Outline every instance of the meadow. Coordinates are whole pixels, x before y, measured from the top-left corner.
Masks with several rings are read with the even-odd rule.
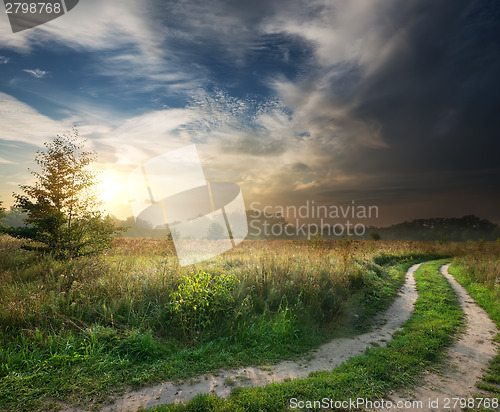
[[[192,267],[179,267],[171,241],[164,239],[115,239],[113,246],[106,254],[69,260],[57,260],[22,249],[20,241],[2,235],[0,244],[0,410],[52,410],[70,405],[97,407],[108,400],[109,395],[166,380],[189,380],[199,374],[236,366],[269,364],[284,359],[293,359],[336,336],[350,336],[368,329],[374,315],[388,306],[403,283],[407,268],[417,262],[443,258],[452,259],[457,278],[488,311],[498,325],[500,304],[499,267],[500,244],[493,242],[448,243],[430,242],[330,240],[280,240],[246,241],[223,255]],[[450,324],[439,347],[448,345],[459,324],[459,316],[455,314],[447,319]],[[497,390],[498,358],[483,383],[490,390]],[[388,382],[392,385],[409,383],[413,380]],[[436,281],[446,294],[450,291]]]

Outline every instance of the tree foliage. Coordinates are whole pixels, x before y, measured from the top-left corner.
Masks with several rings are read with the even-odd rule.
[[[73,129],[70,133],[65,134],[45,143],[45,151],[37,151],[36,162],[42,171],[30,171],[36,181],[34,185],[20,185],[23,194],[14,194],[17,206],[28,214],[25,220],[27,226],[10,230],[11,235],[32,240],[38,244],[27,247],[49,252],[58,257],[64,258],[99,252],[110,246],[114,234],[118,232],[111,218],[98,210],[100,203],[97,196],[96,187],[98,183],[96,172],[89,170],[89,165],[96,160],[96,151],[84,151],[84,142],[80,141],[77,130]]]
[[[2,231],[3,225],[1,221],[1,219],[2,219],[6,216],[5,209],[2,205],[3,205],[3,201],[1,199],[0,202],[0,234]]]

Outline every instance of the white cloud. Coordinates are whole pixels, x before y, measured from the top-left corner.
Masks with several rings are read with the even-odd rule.
[[[14,34],[7,24],[0,26],[0,47],[27,54],[36,48],[49,46],[66,47],[81,51],[105,51],[93,55],[93,61],[88,64],[87,70],[96,74],[111,77],[119,84],[121,91],[134,92],[138,90],[171,88],[175,92],[192,87],[195,80],[199,83],[199,77],[178,62],[172,52],[165,44],[166,31],[153,10],[154,4],[150,2],[145,3],[132,0],[87,0],[81,2],[68,13],[47,23]]]
[[[37,68],[35,69],[24,69],[23,71],[33,76],[38,79],[46,77],[48,74],[48,72]]]
[[[110,53],[106,56],[104,61],[97,61],[87,67],[95,74],[109,78],[118,83],[118,87],[122,93],[145,93],[155,91],[168,91],[177,93],[195,88],[206,82],[206,77],[203,70],[190,71],[172,56],[164,59],[159,55],[155,56],[143,56],[136,54],[128,52]]]
[[[332,149],[345,151],[358,145],[373,147],[388,147],[381,137],[381,131],[378,125],[354,115],[356,100],[345,102],[336,100],[335,94],[321,84],[321,79],[316,82],[305,81],[301,83],[296,83],[283,79],[277,79],[270,83],[282,100],[284,104],[292,110],[294,122],[297,131],[306,131],[310,136],[310,144],[314,145],[319,153]]]
[[[127,119],[114,118],[106,125],[83,121],[77,126],[81,135],[89,138],[99,154],[100,168],[126,174],[143,162],[162,153],[190,144],[196,143],[207,171],[207,179],[245,183],[250,186],[263,184],[267,173],[277,174],[284,163],[293,162],[305,155],[304,147],[299,147],[301,139],[295,135],[293,122],[279,102],[269,101],[259,105],[251,100],[235,99],[221,92],[211,95],[199,89],[192,104],[182,109],[165,109],[147,113]]]
[[[87,49],[92,50],[106,50],[133,45],[139,45],[144,52],[154,53],[157,42],[158,36],[144,18],[146,6],[131,0],[111,0],[104,2],[96,0],[89,0],[80,3],[69,13],[37,27],[13,34],[7,24],[2,26],[0,41],[1,46],[19,51],[29,51],[32,47],[49,43],[54,41],[77,50]]]
[[[79,105],[77,110],[68,114],[66,118],[60,121],[54,120],[47,116],[43,115],[30,106],[9,95],[0,92],[0,128],[2,132],[1,140],[26,143],[41,147],[44,142],[70,129],[75,123],[81,136],[89,139],[90,146],[102,145],[107,146],[110,153],[118,165],[130,165],[145,160],[150,153],[160,153],[190,142],[189,138],[182,134],[183,125],[190,123],[196,119],[197,113],[191,109],[169,109],[156,111],[125,119],[116,115],[108,114],[105,119],[96,112],[94,108]]]
[[[45,141],[70,128],[72,126],[63,121],[55,121],[48,117],[41,114],[31,107],[7,94],[0,92],[0,128],[2,132],[1,140],[21,142],[41,147]]]
[[[95,165],[96,170],[103,170],[124,179],[131,170],[146,160],[160,154],[196,142],[203,164],[207,179],[214,181],[231,181],[241,185],[247,199],[262,199],[296,191],[312,191],[321,188],[346,185],[350,177],[342,174],[334,160],[338,153],[333,149],[336,142],[313,135],[307,137],[301,136],[302,119],[290,114],[282,104],[273,100],[259,104],[254,101],[237,99],[222,93],[212,95],[199,91],[193,104],[183,109],[168,109],[151,112],[126,119],[115,117],[105,123],[83,111],[62,122],[52,120],[21,102],[5,94],[0,94],[0,128],[4,131],[2,139],[32,144],[37,146],[70,128],[71,123],[77,122],[80,135],[89,140],[88,146],[96,149],[99,156],[99,163]],[[127,193],[119,195],[126,199]],[[128,209],[122,212],[125,217]]]
[[[189,143],[178,130],[184,125],[192,121],[196,114],[189,110],[185,109],[168,109],[153,112],[123,120],[121,125],[110,130],[105,134],[98,137],[97,141],[108,146],[114,152],[117,165],[122,166],[136,165],[146,160],[154,154],[156,155],[179,147]],[[89,125],[88,129],[91,130],[93,127]]]
[[[391,38],[399,38],[399,32],[393,27],[389,17],[389,10],[394,8],[396,0],[352,0],[348,1],[336,0],[313,0],[307,3],[309,7],[291,7],[267,20],[263,27],[266,32],[282,32],[299,36],[311,42],[315,47],[315,52],[318,62],[321,66],[329,68],[336,64],[347,61],[353,61],[365,66],[375,65],[384,58],[385,49],[391,48]],[[311,9],[320,10],[316,13],[310,14]]]
[[[164,109],[125,119],[116,114],[100,117],[83,103],[71,120],[82,117],[79,128],[104,155],[103,166],[125,170],[153,156],[186,144],[197,143],[203,159],[208,165],[206,170],[221,180],[231,180],[246,184],[246,189],[255,192],[265,190],[269,193],[329,186],[350,180],[339,169],[336,160],[360,146],[384,147],[380,127],[356,115],[355,92],[343,100],[335,88],[336,80],[354,68],[361,70],[355,87],[362,87],[364,79],[401,45],[401,33],[391,27],[386,10],[394,5],[395,0],[352,1],[330,0],[292,1],[284,7],[271,5],[267,2],[256,2],[255,7],[237,3],[174,2],[164,7],[177,19],[178,27],[166,27],[149,8],[153,4],[129,0],[86,0],[66,15],[39,27],[15,34],[0,32],[0,46],[24,52],[38,46],[55,42],[78,51],[106,51],[89,68],[91,72],[117,79],[121,92],[150,91],[162,88],[184,92],[204,84],[207,74],[201,66],[185,65],[178,51],[169,49],[170,40],[220,46],[221,51],[227,53],[233,64],[244,64],[248,53],[258,48],[261,35],[284,34],[304,39],[313,46],[316,66],[302,73],[299,81],[276,78],[269,81],[279,99],[261,104],[220,94],[211,95],[199,90],[192,105],[182,109]],[[16,140],[29,141],[34,124],[51,125],[57,133],[68,128],[17,102],[9,107],[25,113],[15,117],[11,112],[7,124]],[[15,134],[13,125],[17,117],[32,119],[20,124]],[[305,169],[293,169],[294,164],[304,164]]]
[[[359,0],[344,1],[338,0],[313,0],[308,3],[308,7],[291,7],[284,9],[282,13],[270,16],[262,25],[262,30],[270,33],[275,32],[284,33],[306,39],[313,47],[317,67],[298,81],[292,81],[282,78],[270,79],[269,84],[288,107],[292,110],[295,122],[311,134],[311,144],[315,146],[318,153],[334,148],[336,151],[354,149],[359,146],[380,147],[388,147],[383,138],[383,131],[379,125],[370,120],[361,118],[356,110],[359,102],[356,97],[370,78],[371,74],[398,50],[405,47],[404,30],[394,26],[388,16],[395,14],[394,9],[404,14],[404,7],[395,8],[395,0],[375,0],[371,1]],[[357,77],[347,86],[344,80],[354,71]]]
[[[10,58],[4,56],[0,56],[0,64],[7,64],[10,60]]]
[[[0,157],[0,164],[11,164],[14,163],[6,159]]]

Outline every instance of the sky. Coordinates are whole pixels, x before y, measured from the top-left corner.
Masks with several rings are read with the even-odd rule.
[[[302,205],[308,201],[328,205],[377,205],[379,212],[374,224],[383,226],[417,218],[458,217],[472,213],[500,224],[500,128],[499,124],[500,68],[500,3],[492,1],[436,0],[211,0],[202,2],[193,0],[82,0],[69,13],[42,25],[13,34],[6,13],[0,16],[0,197],[7,207],[13,204],[12,192],[19,193],[19,184],[33,183],[28,168],[36,170],[35,155],[45,142],[75,126],[100,159],[93,167],[101,172],[105,209],[122,219],[132,214],[128,184],[129,173],[140,164],[165,152],[195,143],[208,181],[229,181],[240,185],[246,207]]]

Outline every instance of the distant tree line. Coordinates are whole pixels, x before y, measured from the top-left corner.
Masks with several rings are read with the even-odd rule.
[[[392,225],[388,227],[379,227],[371,226],[367,227],[364,235],[356,238],[360,239],[387,240],[424,240],[445,242],[450,241],[477,241],[481,240],[492,241],[500,238],[500,226],[486,219],[482,219],[474,215],[468,215],[460,218],[441,218],[419,219]],[[268,215],[258,215],[249,210],[247,214],[250,229],[247,239],[266,239],[270,238],[281,239],[305,239],[308,237],[297,232],[295,227],[288,223],[282,216]],[[154,228],[143,221],[137,221],[131,216],[123,220],[110,216],[111,221],[115,227],[124,230],[123,236],[130,237],[162,238],[169,237],[169,230],[164,228]],[[11,207],[0,221],[3,226],[18,227],[25,226],[26,213],[15,207]],[[206,238],[216,239],[221,237],[221,229],[213,224]],[[272,227],[277,225],[289,229],[281,231],[281,235],[274,235],[267,230],[267,236],[263,226]],[[329,236],[325,230],[320,238],[329,239],[341,238],[344,236]],[[285,233],[293,233],[293,236],[289,236]]]
[[[467,215],[460,218],[440,218],[418,219],[393,225],[389,227],[381,228],[372,227],[367,228],[367,232],[379,234],[382,239],[391,240],[424,240],[447,241],[465,241],[469,240],[476,241],[483,240],[488,241],[492,241],[500,238],[500,226],[491,222],[486,219],[482,219],[474,215]]]
[[[465,241],[469,240],[476,241],[480,240],[491,241],[500,239],[500,226],[486,219],[482,219],[474,215],[467,215],[460,218],[440,218],[418,219],[393,225],[388,227],[378,227],[372,226],[366,227],[365,233],[361,236],[352,236],[359,239],[388,240],[422,240],[445,241]],[[255,213],[248,210],[247,214],[250,228],[254,228],[255,230],[250,229],[248,238],[253,239],[278,238],[308,238],[302,234],[282,216],[273,214]],[[334,231],[325,226],[322,232],[322,238],[341,238],[346,236],[333,236]],[[265,227],[281,227],[288,229],[281,231],[281,235],[276,235],[269,231],[264,230]],[[294,232],[295,236],[290,236],[286,234]],[[274,233],[280,233],[279,229]]]

